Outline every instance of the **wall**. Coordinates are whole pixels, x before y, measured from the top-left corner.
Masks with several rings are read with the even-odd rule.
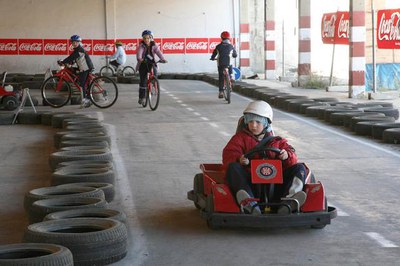
[[[238,14],[233,15],[237,1],[227,0],[204,0],[200,1],[180,0],[149,0],[145,1],[133,0],[20,0],[0,0],[0,16],[2,20],[0,26],[1,38],[34,39],[66,39],[74,34],[78,34],[84,39],[95,39],[140,38],[142,30],[147,29],[153,30],[156,38],[193,38],[197,37],[218,38],[221,31],[226,30],[234,32],[234,21]],[[48,68],[56,69],[56,60],[65,57],[52,55],[0,55],[0,71],[31,73],[42,73]],[[168,54],[167,58],[169,63],[161,66],[161,71],[170,72],[216,72],[215,62],[208,61],[210,54]],[[104,56],[92,56],[96,69],[105,64]],[[134,55],[129,55],[127,63],[133,65],[136,61]]]

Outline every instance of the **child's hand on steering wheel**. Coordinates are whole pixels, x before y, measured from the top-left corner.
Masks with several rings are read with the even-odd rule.
[[[278,157],[280,160],[284,160],[288,159],[288,154],[286,150],[284,149],[282,149],[278,156]]]
[[[239,160],[239,161],[241,165],[245,166],[249,165],[250,162],[248,158],[244,157],[244,155],[242,155]]]

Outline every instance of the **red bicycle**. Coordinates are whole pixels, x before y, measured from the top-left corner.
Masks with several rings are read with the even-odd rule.
[[[80,94],[81,99],[83,99],[83,90],[80,84],[78,77],[73,68],[63,64],[61,64],[61,69],[55,74],[44,81],[41,87],[41,92],[44,102],[53,107],[59,108],[65,105],[70,101],[73,94]],[[112,106],[116,101],[118,97],[118,88],[115,82],[108,77],[102,76],[97,76],[93,73],[89,73],[86,83],[86,88],[87,88],[90,100],[94,105],[100,108],[107,108]]]
[[[148,103],[150,108],[153,112],[154,111],[156,110],[159,104],[160,98],[160,87],[159,82],[154,72],[154,67],[157,67],[158,62],[162,63],[166,63],[163,61],[159,61],[154,63],[153,63],[150,68],[147,75],[147,88],[145,94],[145,98],[143,102],[142,103],[142,107],[146,107]]]

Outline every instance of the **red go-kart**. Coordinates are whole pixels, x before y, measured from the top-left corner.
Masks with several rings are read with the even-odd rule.
[[[270,228],[304,226],[321,229],[332,222],[330,221],[337,216],[337,212],[335,208],[328,205],[324,187],[320,181],[316,181],[314,176],[306,166],[308,173],[303,190],[307,195],[305,203],[300,207],[297,200],[289,198],[282,198],[281,203],[265,203],[259,202],[258,205],[262,211],[262,215],[255,215],[244,213],[237,203],[227,184],[225,177],[225,171],[222,164],[201,164],[200,168],[202,172],[195,175],[194,180],[194,188],[187,193],[187,198],[193,201],[195,206],[200,210],[202,217],[206,219],[208,227],[212,229],[225,228]],[[251,160],[251,176],[253,184],[260,184],[265,187],[271,192],[271,188],[276,184],[282,183],[282,168],[280,160],[263,159],[259,160]],[[263,147],[253,151],[250,153],[262,152],[262,149],[267,150],[272,150],[279,153],[279,149]],[[282,206],[288,208],[287,214],[278,214],[276,210]],[[290,209],[293,205],[297,206],[294,210]],[[251,154],[244,155],[249,158]],[[290,203],[294,200],[295,204]]]
[[[20,91],[19,90],[15,90],[11,85],[5,86],[5,83],[7,72],[2,73],[2,80],[0,86],[0,107],[2,107],[7,110],[15,110],[18,106],[19,105],[21,96],[22,96]]]

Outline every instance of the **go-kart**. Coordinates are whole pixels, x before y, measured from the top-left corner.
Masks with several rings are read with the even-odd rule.
[[[225,170],[222,164],[201,164],[200,168],[202,172],[195,175],[193,189],[187,193],[187,198],[193,201],[196,208],[200,210],[201,216],[206,219],[208,227],[212,229],[227,228],[271,228],[308,226],[312,228],[322,229],[328,224],[337,216],[337,212],[335,208],[328,205],[324,187],[320,181],[316,181],[314,176],[310,170],[306,165],[307,175],[303,190],[307,195],[306,200],[301,207],[299,203],[296,199],[288,198],[282,198],[280,203],[265,203],[269,200],[260,200],[257,204],[261,210],[261,215],[252,215],[244,212],[242,207],[237,204],[235,198],[227,184],[225,177]],[[250,160],[251,168],[251,179],[253,184],[260,184],[268,193],[273,193],[273,188],[275,184],[282,183],[282,163],[280,160],[263,158],[265,159]],[[257,153],[259,154],[269,150],[279,153],[279,149],[264,146],[255,148],[244,156],[248,158]],[[280,208],[288,208],[287,214],[281,214],[276,211]],[[293,204],[296,208],[292,209]]]
[[[18,106],[20,102],[21,95],[20,91],[15,89],[10,85],[5,86],[5,83],[7,72],[2,73],[2,81],[0,85],[0,107],[1,107],[7,110],[15,110]]]

